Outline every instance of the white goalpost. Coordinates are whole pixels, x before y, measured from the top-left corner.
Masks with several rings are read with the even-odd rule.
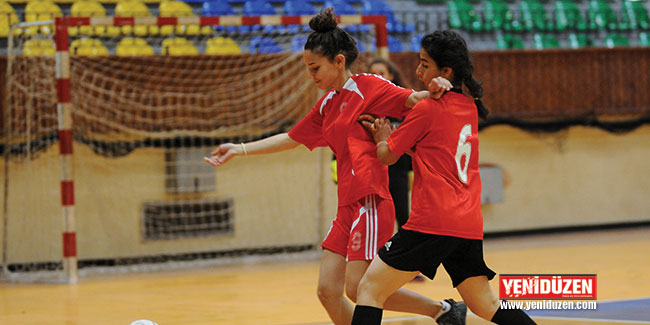
[[[15,25],[24,33],[9,33],[2,138],[3,166],[2,279],[12,281],[51,281],[73,283],[87,270],[100,269],[152,270],[168,267],[206,266],[206,261],[234,257],[315,251],[333,216],[324,206],[336,200],[327,174],[329,151],[325,149],[312,153],[303,148],[272,155],[248,157],[215,169],[200,159],[220,143],[249,141],[289,130],[313,105],[322,93],[310,82],[299,51],[292,44],[308,34],[306,30],[293,34],[260,31],[249,34],[230,34],[217,27],[238,26],[286,26],[307,24],[311,16],[227,17],[63,17],[50,21]],[[338,16],[340,24],[372,25],[371,33],[355,35],[361,47],[377,50],[373,55],[388,56],[385,16],[342,16]],[[170,35],[153,34],[137,37],[123,28],[139,26],[175,27]],[[120,30],[118,36],[70,34],[71,28],[101,26]],[[207,50],[216,42],[221,48],[237,43],[240,53]],[[178,35],[190,25],[209,32],[195,35]],[[53,35],[26,31],[53,24]],[[262,49],[267,41],[278,47],[268,52]]]

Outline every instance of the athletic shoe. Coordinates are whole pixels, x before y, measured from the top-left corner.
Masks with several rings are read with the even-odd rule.
[[[460,301],[461,302],[456,302],[452,299],[445,299],[445,301],[451,305],[451,309],[436,319],[437,323],[443,325],[465,325],[466,321],[467,308],[464,302]]]

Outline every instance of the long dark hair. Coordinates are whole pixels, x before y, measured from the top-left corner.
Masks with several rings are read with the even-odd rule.
[[[450,80],[454,86],[461,88],[463,83],[467,87],[475,102],[477,107],[479,116],[485,120],[489,112],[480,99],[483,95],[483,89],[482,84],[473,77],[474,68],[471,60],[466,42],[458,33],[448,30],[443,31],[436,31],[423,37],[420,45],[435,62],[439,69],[446,67],[453,69],[454,80]]]
[[[309,25],[313,31],[309,34],[308,38],[304,46],[304,50],[309,50],[316,54],[320,55],[327,58],[331,61],[339,54],[343,54],[346,59],[346,68],[349,68],[357,58],[359,54],[355,39],[345,31],[337,26],[336,16],[332,8],[324,8],[321,12],[310,20]]]
[[[388,69],[389,73],[393,74],[393,80],[390,80],[396,85],[405,88],[410,88],[403,76],[401,72],[394,63],[386,59],[378,57],[372,60],[368,65],[368,71],[372,65],[377,64],[381,64],[385,65]]]

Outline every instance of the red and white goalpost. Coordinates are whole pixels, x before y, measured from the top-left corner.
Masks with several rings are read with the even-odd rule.
[[[299,53],[225,55],[221,56],[85,57],[70,54],[69,26],[176,26],[307,25],[312,16],[272,16],[250,17],[229,16],[225,17],[107,17],[95,18],[65,17],[54,20],[54,35],[31,35],[42,41],[53,41],[56,50],[55,59],[45,56],[27,57],[21,41],[10,38],[6,88],[4,156],[5,183],[4,192],[2,278],[17,281],[53,280],[74,283],[85,266],[134,265],[151,262],[162,263],[281,251],[300,251],[317,247],[330,221],[330,211],[323,210],[329,184],[322,169],[330,155],[323,150],[319,155],[301,151],[249,159],[265,167],[253,169],[242,162],[215,171],[199,159],[220,142],[251,140],[286,130],[309,110],[321,94],[309,80]],[[371,25],[378,56],[388,57],[386,21],[384,16],[343,15],[338,17],[340,24]]]

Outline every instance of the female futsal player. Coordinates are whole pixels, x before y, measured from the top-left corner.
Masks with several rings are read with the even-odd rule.
[[[469,308],[479,316],[496,324],[535,324],[522,310],[500,310],[499,301],[490,288],[488,281],[496,274],[486,266],[483,256],[483,222],[480,206],[481,187],[478,163],[478,116],[485,118],[488,112],[479,99],[483,94],[482,86],[472,77],[473,69],[466,43],[460,35],[451,31],[439,31],[425,36],[421,41],[420,63],[417,69],[418,78],[426,84],[440,76],[452,81],[454,88],[437,100],[427,99],[417,104],[408,114],[400,127],[393,132],[387,119],[377,118],[373,123],[363,122],[373,135],[379,160],[386,164],[392,164],[406,151],[411,150],[415,175],[411,214],[407,222],[380,250],[360,282],[357,301],[352,324],[380,324],[387,300],[394,292],[420,272],[430,278],[434,277],[438,266],[442,264]],[[462,94],[462,84],[467,87],[474,100]]]
[[[388,189],[387,168],[377,160],[374,142],[357,119],[363,111],[378,116],[404,116],[407,110],[420,100],[430,96],[429,91],[415,92],[399,87],[377,76],[368,74],[352,75],[350,67],[358,55],[356,43],[351,36],[337,26],[336,17],[329,8],[312,18],[309,25],[314,30],[309,36],[304,47],[304,62],[312,79],[319,88],[328,91],[290,132],[276,135],[255,142],[236,144],[221,144],[206,161],[216,167],[239,155],[266,154],[290,149],[302,144],[311,150],[317,147],[329,146],[338,158],[338,205],[337,215],[323,243],[318,289],[318,297],[335,324],[350,324],[354,307],[344,296],[344,291],[351,300],[355,301],[358,283],[380,246],[391,237],[394,227],[394,209]],[[466,308],[464,304],[451,301],[439,302],[405,290],[398,290],[386,300],[386,309],[427,315],[450,324],[464,324]],[[432,96],[439,97],[451,84],[431,85]]]

